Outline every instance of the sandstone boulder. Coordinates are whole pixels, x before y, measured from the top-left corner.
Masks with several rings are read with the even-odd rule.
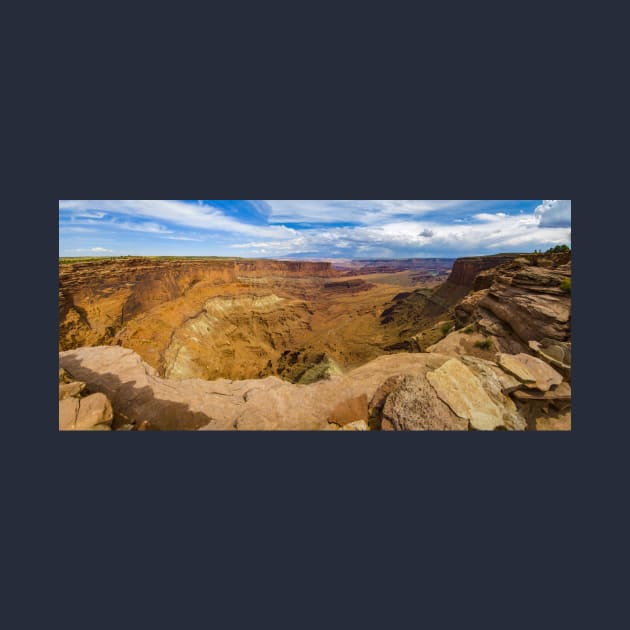
[[[109,401],[105,395],[101,393],[95,393],[82,398],[75,397],[73,398],[68,397],[64,398],[59,401],[59,430],[74,430],[78,431],[93,430],[110,430],[113,417],[113,413],[111,405]]]
[[[59,401],[59,431],[74,430],[75,428],[77,415],[79,407],[79,402],[78,398],[64,398]]]
[[[451,359],[438,369],[427,374],[427,379],[440,399],[446,403],[458,417],[470,422],[471,428],[478,430],[493,430],[504,426],[502,409],[491,399],[471,370],[460,361],[456,359]]]
[[[383,424],[386,431],[390,426],[397,430],[467,430],[469,424],[466,420],[459,417],[438,397],[435,391],[428,383],[425,377],[411,377],[407,376],[387,398],[383,410]]]
[[[508,394],[517,390],[523,385],[515,379],[502,371],[495,363],[470,356],[463,356],[460,360],[473,372],[488,395],[501,411],[504,427],[510,430],[525,430],[527,426],[526,420],[518,413],[516,406]]]
[[[369,425],[372,430],[376,430],[380,429],[387,430],[394,430],[392,423],[388,421],[383,424],[382,412],[387,398],[401,383],[404,378],[403,374],[390,377],[383,382],[374,394],[369,404]]]
[[[81,399],[76,419],[75,430],[110,430],[113,418],[113,413],[110,401],[103,393],[95,393]]]

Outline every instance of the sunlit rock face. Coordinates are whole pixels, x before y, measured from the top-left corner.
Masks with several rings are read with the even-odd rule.
[[[503,255],[456,260],[445,282],[436,283],[436,261],[401,268],[380,262],[335,268],[331,263],[229,259],[120,259],[81,261],[60,264],[59,311],[60,384],[59,388],[60,430],[311,430],[476,431],[569,430],[571,425],[571,253],[545,255]],[[427,274],[433,279],[426,283],[417,280]]]
[[[382,354],[400,349],[400,327],[383,325],[379,317],[402,286],[422,286],[417,278],[422,271],[422,261],[393,268],[384,283],[375,271],[383,271],[364,260],[360,269],[371,271],[363,277],[348,269],[336,269],[328,262],[277,261],[267,260],[124,258],[75,262],[60,265],[59,290],[59,347],[61,351],[84,346],[120,345],[135,351],[161,375],[174,379],[194,378],[213,379],[222,377],[234,379],[253,378],[276,374],[293,381],[331,375],[340,369],[357,366]],[[434,284],[436,263],[430,260],[425,267]],[[287,354],[298,359],[296,364],[287,366]]]

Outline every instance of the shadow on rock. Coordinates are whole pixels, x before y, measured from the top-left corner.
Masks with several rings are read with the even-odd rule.
[[[60,364],[65,369],[76,379],[86,382],[90,392],[100,392],[106,395],[111,402],[114,414],[112,428],[132,430],[195,430],[203,426],[217,423],[215,419],[202,412],[192,411],[187,404],[172,400],[157,398],[153,389],[149,386],[137,387],[135,381],[124,382],[116,375],[110,372],[96,372],[82,365],[81,358],[72,353],[64,356]],[[217,425],[217,429],[223,429],[227,427]]]

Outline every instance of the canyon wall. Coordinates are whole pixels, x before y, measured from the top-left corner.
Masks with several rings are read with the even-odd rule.
[[[405,292],[398,294],[381,314],[381,323],[386,326],[396,327],[400,338],[399,343],[412,343],[411,337],[434,324],[442,317],[447,317],[448,312],[463,298],[471,291],[479,273],[513,260],[519,254],[501,254],[495,255],[455,259],[451,272],[446,281],[431,290],[420,288],[410,292]]]
[[[340,277],[328,262],[205,259],[116,259],[60,264],[59,292],[60,338],[60,428],[69,430],[224,429],[425,430],[570,429],[571,383],[571,252],[561,254],[505,255],[459,259],[443,285],[403,291],[372,274],[367,278]]]
[[[59,351],[98,345],[120,345],[135,351],[161,374],[173,378],[252,378],[286,371],[282,361],[283,353],[297,351],[300,357],[324,355],[344,365],[357,365],[378,356],[387,339],[381,345],[378,315],[383,306],[396,292],[396,287],[369,283],[359,278],[341,278],[330,262],[256,260],[208,258],[203,259],[122,258],[60,264],[59,281]]]
[[[509,262],[520,255],[518,254],[496,254],[498,255],[467,257],[459,258],[455,260],[451,273],[447,281],[449,285],[460,286],[469,290],[473,286],[475,279],[479,273],[488,269],[493,268]]]

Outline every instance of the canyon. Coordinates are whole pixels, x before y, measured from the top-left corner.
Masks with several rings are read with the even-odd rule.
[[[60,259],[59,271],[60,429],[186,430],[570,430],[571,339],[570,252],[559,254],[504,254],[456,259],[321,261],[209,258],[130,257],[80,260]]]
[[[205,259],[152,259],[131,258],[102,261],[70,262],[60,265],[59,286],[59,350],[98,345],[119,345],[133,350],[162,376],[175,379],[254,378],[273,374],[286,376],[287,355],[294,359],[292,376],[296,381],[303,372],[324,360],[333,361],[343,368],[355,367],[388,351],[388,347],[400,342],[400,330],[395,326],[383,326],[380,318],[383,310],[400,293],[401,285],[410,285],[420,265],[393,267],[388,283],[377,281],[383,265],[379,262],[375,274],[348,276],[329,262]],[[370,266],[364,260],[360,266],[363,271]]]

